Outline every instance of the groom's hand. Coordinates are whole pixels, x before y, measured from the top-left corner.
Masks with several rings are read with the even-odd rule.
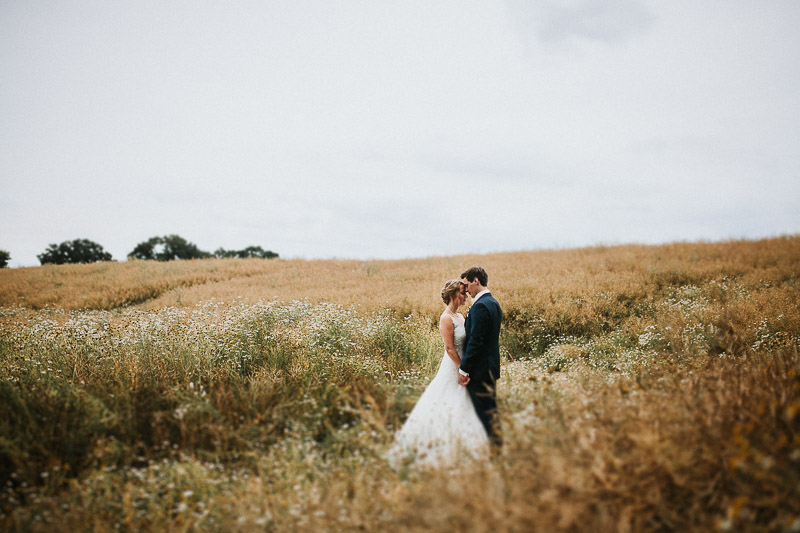
[[[459,374],[458,379],[458,384],[464,386],[468,384],[470,380],[469,376],[464,376],[466,375]]]

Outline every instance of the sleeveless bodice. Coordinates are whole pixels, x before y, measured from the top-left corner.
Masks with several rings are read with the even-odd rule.
[[[451,319],[454,325],[454,344],[457,352],[460,357],[463,357],[464,353],[465,344],[466,338],[466,332],[465,327],[458,322],[455,318],[451,316]]]

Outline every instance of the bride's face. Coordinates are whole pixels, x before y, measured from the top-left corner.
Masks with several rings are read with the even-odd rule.
[[[459,307],[464,305],[466,303],[467,295],[467,289],[466,285],[462,285],[461,289],[459,293],[457,293],[458,305]]]

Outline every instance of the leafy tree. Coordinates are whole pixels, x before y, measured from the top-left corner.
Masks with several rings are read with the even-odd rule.
[[[159,237],[153,237],[148,240],[140,243],[136,245],[132,252],[128,254],[128,258],[148,260],[156,260],[156,247],[163,244],[163,238]]]
[[[10,254],[8,251],[4,250],[0,250],[0,268],[6,268],[10,259]]]
[[[201,250],[194,244],[187,241],[178,235],[173,234],[162,237],[153,237],[144,242],[138,244],[128,256],[129,258],[151,260],[168,261],[178,259],[190,259],[209,258],[213,256],[209,253]]]
[[[241,250],[236,251],[232,250],[226,250],[222,248],[217,249],[214,253],[214,256],[218,258],[257,258],[270,259],[279,257],[279,255],[269,250],[265,250],[259,246],[249,246]]]
[[[105,251],[101,245],[87,239],[77,239],[70,241],[65,241],[58,245],[51,243],[45,251],[37,256],[41,264],[91,263],[101,261],[108,261],[112,260],[111,254]]]

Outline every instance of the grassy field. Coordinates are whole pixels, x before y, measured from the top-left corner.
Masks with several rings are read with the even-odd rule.
[[[0,280],[0,529],[9,531],[396,530],[555,531],[800,531],[800,236],[753,241],[605,247],[392,261],[210,260],[163,263],[141,261],[1,270]],[[442,308],[438,293],[443,283],[475,263],[489,271],[489,286],[504,308],[502,377],[498,392],[505,447],[485,468],[443,472],[391,471],[383,457],[394,433],[437,368],[444,349],[435,326]]]

